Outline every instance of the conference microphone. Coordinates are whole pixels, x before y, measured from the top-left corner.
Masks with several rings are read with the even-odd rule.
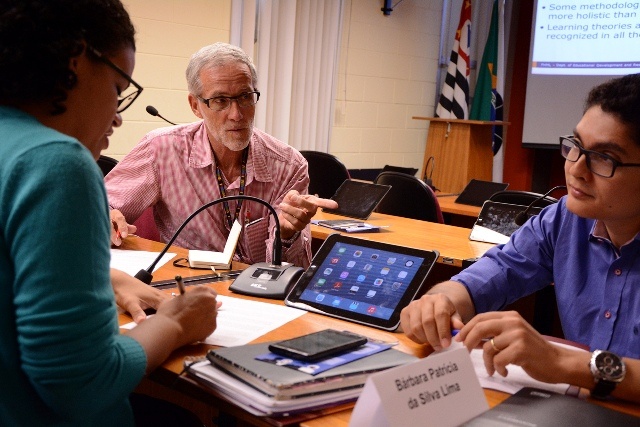
[[[176,231],[156,258],[148,268],[140,270],[134,277],[147,284],[151,284],[155,267],[188,223],[196,216],[204,210],[214,205],[232,200],[245,200],[257,202],[268,208],[275,221],[275,230],[272,257],[272,263],[263,262],[254,264],[243,271],[234,281],[230,288],[234,292],[267,298],[284,298],[291,287],[304,271],[301,267],[296,267],[291,264],[282,265],[282,246],[280,232],[280,222],[276,211],[269,203],[257,197],[244,195],[234,195],[220,198],[205,204],[189,215]]]
[[[514,223],[519,226],[521,226],[525,223],[528,218],[528,213],[534,206],[538,202],[548,196],[553,192],[559,189],[566,189],[566,186],[561,185],[554,187],[548,191],[544,194],[537,198],[531,203],[527,207],[525,210],[517,214],[514,220]]]
[[[150,115],[158,117],[170,124],[175,125],[177,124],[175,123],[170,121],[159,114],[158,110],[154,107],[150,105],[149,104],[146,108],[147,113],[151,114]]]

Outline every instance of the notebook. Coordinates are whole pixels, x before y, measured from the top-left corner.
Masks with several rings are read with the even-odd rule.
[[[485,201],[489,199],[493,194],[499,191],[503,191],[508,187],[509,183],[501,183],[472,179],[465,187],[458,197],[456,198],[455,203],[463,204],[481,207]]]
[[[212,267],[220,269],[228,269],[231,267],[232,259],[236,249],[240,234],[242,230],[242,225],[236,220],[233,225],[224,248],[223,252],[219,252],[199,250],[189,250],[188,258],[189,264],[191,268],[202,268],[207,269]]]
[[[498,405],[463,424],[465,426],[485,427],[492,426],[522,426],[553,427],[561,425],[570,426],[605,426],[609,427],[638,425],[639,419],[631,415],[620,412],[574,397],[534,388],[526,387],[508,398]]]
[[[351,180],[345,180],[330,199],[337,201],[339,207],[336,209],[324,209],[325,212],[360,219],[367,219],[383,198],[387,193],[391,187],[387,185],[383,185]]]
[[[331,234],[317,252],[307,270],[298,281],[285,299],[286,305],[386,330],[394,330],[399,326],[401,310],[408,305],[423,288],[426,278],[438,257],[438,251],[421,250],[361,239],[342,234]]]

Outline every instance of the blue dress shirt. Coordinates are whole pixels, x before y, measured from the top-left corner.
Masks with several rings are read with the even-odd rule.
[[[526,222],[511,238],[509,242],[491,249],[477,262],[451,279],[466,285],[478,313],[499,310],[505,306],[554,282],[560,318],[565,338],[588,346],[592,349],[606,349],[627,357],[640,358],[640,234],[618,250],[609,239],[595,234],[596,220],[579,217],[567,210],[565,196],[558,203],[546,208],[537,216]]]

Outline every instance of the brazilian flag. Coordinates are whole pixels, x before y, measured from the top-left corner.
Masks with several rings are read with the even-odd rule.
[[[489,33],[483,54],[481,65],[478,74],[475,91],[469,118],[472,120],[491,121],[503,121],[503,103],[502,96],[497,92],[498,51],[499,15],[498,4],[497,0],[494,0],[490,27]],[[502,144],[502,126],[494,126],[492,146],[494,155],[498,152]]]

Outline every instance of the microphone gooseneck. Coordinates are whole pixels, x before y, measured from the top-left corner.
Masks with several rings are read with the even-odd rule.
[[[161,118],[161,119],[170,124],[175,125],[177,124],[175,123],[170,121],[159,114],[158,110],[154,107],[150,105],[149,104],[146,108],[147,113],[148,113],[153,116]]]
[[[525,223],[528,218],[528,213],[534,206],[538,202],[548,196],[555,191],[559,189],[566,189],[566,186],[561,185],[554,187],[539,197],[529,204],[525,210],[517,214],[514,220],[514,223],[519,226],[521,226]]]
[[[276,266],[281,266],[281,258],[282,248],[280,232],[280,225],[277,213],[273,207],[267,202],[257,197],[244,195],[236,195],[223,197],[207,203],[203,205],[191,214],[185,220],[176,231],[160,253],[150,266],[146,269],[141,269],[134,277],[146,284],[150,284],[153,277],[152,273],[157,264],[164,255],[187,224],[202,211],[216,204],[232,200],[247,200],[257,202],[267,207],[274,218],[275,222],[275,232],[273,248],[272,264]]]

